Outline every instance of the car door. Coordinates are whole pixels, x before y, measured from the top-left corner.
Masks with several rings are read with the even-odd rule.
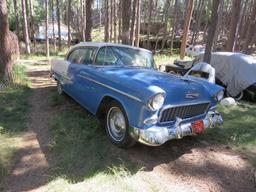
[[[83,106],[93,113],[95,112],[97,101],[98,103],[99,94],[96,94],[96,92],[99,93],[95,88],[95,84],[93,81],[93,76],[94,72],[97,68],[93,67],[93,62],[96,52],[98,48],[96,47],[82,47],[77,50],[79,51],[78,55],[75,60],[71,62],[69,73],[70,71],[70,77],[72,80],[72,97],[75,99]]]
[[[103,74],[101,69],[105,67],[107,67],[107,65],[114,65],[114,63],[110,62],[117,59],[113,59],[113,55],[107,51],[107,47],[102,47],[98,50],[94,65],[90,63],[93,63],[92,57],[88,57],[84,58],[86,59],[80,67],[79,75],[79,79],[77,79],[77,84],[79,87],[83,87],[83,89],[78,90],[83,93],[81,98],[80,98],[84,106],[88,109],[93,113],[95,113],[97,109],[97,107],[102,97],[105,93],[106,89],[105,84],[106,84],[104,74]],[[90,55],[89,53],[88,56]]]

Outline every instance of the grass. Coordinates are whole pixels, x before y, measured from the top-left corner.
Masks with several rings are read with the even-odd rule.
[[[14,83],[10,84],[0,91],[0,191],[2,187],[3,189],[4,180],[10,173],[14,160],[13,158],[15,153],[19,148],[20,134],[27,128],[27,124],[29,116],[28,117],[30,107],[28,102],[28,98],[31,92],[28,86],[28,81],[27,77],[25,73],[25,68],[22,66],[14,66],[13,73]]]
[[[117,152],[117,149],[108,140],[102,127],[100,122],[93,116],[87,113],[76,104],[76,106],[70,107],[65,107],[68,108],[64,112],[52,117],[50,121],[50,134],[52,139],[51,150],[57,160],[52,173],[54,178],[48,185],[50,191],[65,191],[72,184],[80,182],[93,180],[99,186],[102,182],[116,180],[113,178],[123,178],[129,175],[133,175],[141,168],[129,161],[125,154],[121,155],[123,153]],[[61,99],[56,99],[56,95],[50,95],[52,106],[56,106],[65,104],[65,100]]]
[[[179,60],[180,58],[178,54],[170,55],[161,54],[158,54],[154,55],[155,62],[157,66],[158,66],[162,64],[170,64],[174,62],[175,60]],[[186,56],[184,59],[185,60],[190,60],[193,58],[189,57]]]
[[[233,107],[228,107],[230,108],[219,106],[218,110],[223,116],[224,120],[224,124],[219,128],[206,130],[205,134],[200,135],[196,138],[204,140],[211,143],[219,143],[229,145],[235,149],[242,153],[256,166],[256,105],[248,103],[242,103]]]
[[[46,185],[50,192],[61,191],[79,191],[85,188],[91,191],[112,191],[140,191],[143,184],[147,187],[149,191],[154,191],[159,185],[155,183],[151,183],[149,179],[140,178],[140,173],[143,168],[136,165],[129,161],[124,152],[120,151],[110,143],[107,139],[100,123],[95,117],[87,113],[76,104],[64,108],[65,112],[58,114],[51,119],[50,128],[50,133],[53,140],[51,147],[52,153],[56,156],[57,162],[53,171],[54,178]],[[233,148],[244,154],[251,162],[255,162],[256,144],[256,106],[244,103],[234,107],[229,108],[218,106],[218,110],[222,113],[225,121],[223,126],[219,128],[206,130],[204,134],[198,135],[196,139],[206,141],[212,144],[223,144],[228,145]],[[67,101],[67,96],[60,97],[55,94],[51,95],[52,106],[56,107],[65,105]]]

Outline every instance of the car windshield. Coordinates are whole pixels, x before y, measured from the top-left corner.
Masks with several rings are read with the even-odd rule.
[[[110,46],[105,48],[104,61],[104,65],[111,65],[126,66],[130,66],[148,68],[155,68],[155,65],[152,53],[150,52],[139,49],[136,49],[124,47],[112,47]]]

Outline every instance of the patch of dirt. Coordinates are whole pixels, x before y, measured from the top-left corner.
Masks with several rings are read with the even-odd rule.
[[[188,137],[181,140],[176,140],[170,141],[158,148],[152,148],[140,145],[136,148],[129,150],[130,159],[134,162],[145,167],[143,173],[144,177],[154,179],[161,178],[160,190],[167,191],[227,191],[256,191],[256,184],[254,180],[254,169],[250,163],[242,156],[233,152],[232,150],[225,146],[210,145],[196,140],[196,138]]]
[[[50,117],[55,113],[50,106],[49,95],[53,90],[56,83],[50,79],[49,66],[41,67],[34,67],[30,66],[28,72],[29,77],[31,81],[31,86],[33,90],[32,96],[29,99],[32,108],[31,113],[28,132],[22,136],[21,149],[18,153],[16,157],[17,164],[14,167],[12,174],[7,182],[7,192],[30,191],[44,191],[42,187],[45,185],[50,177],[49,172],[49,163],[51,160],[50,154],[48,148],[50,142],[48,134],[48,121]]]
[[[199,142],[193,137],[188,137],[181,140],[176,140],[170,141],[159,147],[148,147],[139,144],[132,149],[124,150],[116,148],[113,152],[119,154],[128,154],[130,160],[135,163],[146,168],[135,174],[147,183],[156,183],[156,191],[233,191],[256,191],[255,180],[255,170],[245,158],[233,152],[231,148],[226,146],[212,145],[206,142]],[[30,99],[30,102],[32,106],[31,119],[29,126],[29,131],[23,135],[22,141],[22,149],[17,156],[17,162],[11,176],[8,181],[8,192],[27,191],[45,191],[44,187],[51,178],[50,171],[50,165],[53,165],[53,160],[48,149],[50,142],[48,132],[48,119],[57,112],[61,112],[61,109],[52,109],[48,95],[52,92],[56,85],[49,77],[49,69],[46,67],[30,67],[28,72],[34,92]]]

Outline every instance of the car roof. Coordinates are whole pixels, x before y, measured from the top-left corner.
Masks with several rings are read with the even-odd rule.
[[[146,49],[136,47],[128,45],[114,43],[104,42],[81,42],[72,47],[72,49],[79,47],[86,46],[93,46],[97,47],[110,46],[120,47],[129,48],[137,50],[141,50],[146,51],[151,53],[152,52]]]

